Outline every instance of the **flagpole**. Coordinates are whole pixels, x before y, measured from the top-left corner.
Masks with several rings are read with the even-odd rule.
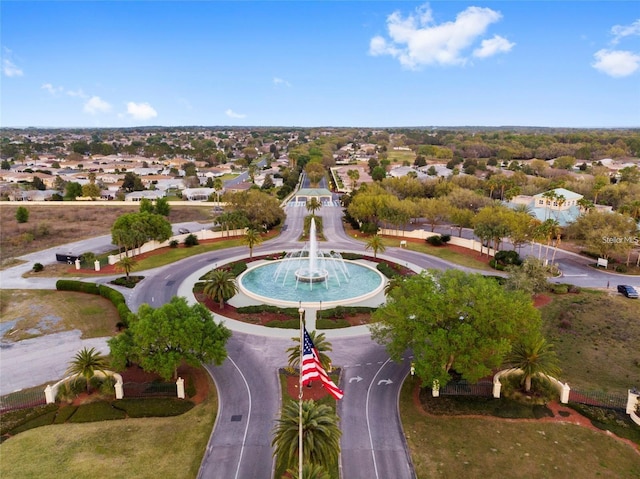
[[[302,375],[304,342],[303,335],[304,322],[303,318],[304,310],[301,306],[301,301],[299,304],[300,332],[299,330],[300,340],[299,374],[299,392],[298,396],[299,402],[299,436],[298,440],[299,454],[298,479],[302,479],[303,461],[303,432],[302,415],[303,385],[303,377]]]

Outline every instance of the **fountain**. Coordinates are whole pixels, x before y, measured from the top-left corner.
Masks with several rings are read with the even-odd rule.
[[[292,270],[296,280],[295,284],[296,290],[300,282],[309,284],[309,289],[313,290],[313,283],[323,283],[326,289],[329,285],[328,278],[333,276],[339,285],[341,284],[341,277],[347,283],[350,276],[350,274],[340,254],[333,252],[328,252],[318,249],[317,244],[317,234],[315,220],[312,217],[309,232],[309,243],[300,250],[287,253],[285,257],[280,263],[273,275],[273,280],[278,283],[281,277],[283,285],[287,282],[287,278]]]
[[[268,261],[250,268],[238,277],[238,289],[251,299],[264,303],[286,306],[298,306],[301,302],[307,304],[320,302],[328,307],[364,301],[380,293],[384,289],[385,280],[380,272],[368,265],[344,260],[340,254],[333,251],[328,252],[318,248],[315,220],[312,218],[309,231],[309,241],[299,250],[288,252],[282,260]]]

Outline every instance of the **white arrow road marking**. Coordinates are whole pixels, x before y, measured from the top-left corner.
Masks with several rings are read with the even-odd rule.
[[[384,383],[386,385],[392,384],[394,382],[390,379],[385,379],[387,380],[382,380],[378,381],[377,385],[379,386],[380,385]]]
[[[363,378],[358,376],[354,377],[353,377],[349,379],[349,383],[350,383],[355,380],[357,382],[359,382],[363,380]]]

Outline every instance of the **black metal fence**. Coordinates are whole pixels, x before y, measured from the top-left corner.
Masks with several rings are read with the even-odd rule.
[[[24,409],[46,404],[46,400],[44,390],[31,390],[19,391],[2,396],[0,396],[0,413],[2,413],[14,410]]]
[[[176,383],[151,382],[141,383],[128,382],[123,384],[123,390],[124,398],[131,397],[177,397],[177,387]]]
[[[450,382],[439,390],[441,396],[446,395],[480,396],[487,397],[491,397],[493,394],[493,382],[486,380],[482,380],[474,384],[469,383],[463,380],[459,381],[452,381]]]
[[[604,408],[626,411],[627,395],[608,393],[597,391],[586,391],[575,389],[571,389],[569,395],[569,402],[571,402]]]

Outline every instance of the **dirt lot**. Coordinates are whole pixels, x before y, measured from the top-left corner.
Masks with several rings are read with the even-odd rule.
[[[120,215],[138,211],[140,205],[124,206],[96,206],[65,202],[44,206],[31,205],[20,202],[1,202],[0,207],[0,265],[17,256],[30,253],[54,246],[110,233],[110,228]],[[209,207],[180,207],[172,206],[169,218],[170,223],[192,221],[210,222]],[[28,223],[19,224],[15,218],[17,207],[25,206],[29,212]]]

